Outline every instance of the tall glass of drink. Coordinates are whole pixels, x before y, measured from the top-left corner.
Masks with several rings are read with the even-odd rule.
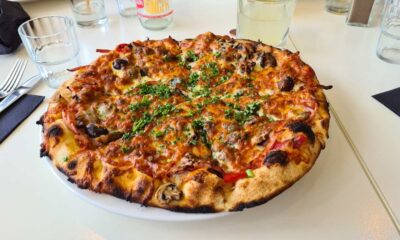
[[[250,39],[255,41],[260,40],[267,44],[275,46],[281,46],[285,44],[287,39],[291,20],[295,7],[296,0],[238,0],[237,31],[238,38]]]

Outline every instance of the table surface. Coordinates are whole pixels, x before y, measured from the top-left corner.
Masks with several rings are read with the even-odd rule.
[[[46,109],[45,102],[0,145],[0,188],[4,190],[0,202],[0,239],[154,239],[158,237],[165,239],[242,239],[268,237],[272,239],[399,239],[400,194],[398,190],[400,162],[399,118],[370,96],[399,86],[400,67],[380,61],[374,53],[379,31],[378,27],[364,28],[350,27],[345,24],[345,17],[326,13],[323,8],[323,1],[300,0],[297,5],[291,28],[291,40],[287,47],[299,50],[303,59],[314,68],[322,84],[331,84],[335,87],[326,93],[333,110],[330,132],[330,139],[315,166],[307,175],[292,187],[266,204],[226,217],[204,221],[175,223],[139,220],[121,216],[95,207],[75,196],[60,183],[51,172],[44,160],[39,158],[40,128],[34,123]],[[210,31],[219,34],[225,34],[236,25],[236,0],[213,0],[193,1],[175,0],[173,4],[175,12],[173,25],[166,30],[153,32],[143,29],[136,18],[123,18],[118,15],[114,1],[107,1],[107,12],[110,21],[104,28],[76,29],[82,46],[80,56],[82,64],[88,63],[98,56],[95,52],[95,48],[111,48],[119,43],[148,37],[156,39],[172,36],[179,39],[195,36],[203,32]],[[42,1],[24,4],[25,10],[33,17],[48,15],[72,15],[68,1]],[[26,57],[26,51],[21,47],[16,53],[1,57],[0,78],[4,78],[17,57]],[[40,83],[31,93],[50,96],[53,90]],[[30,62],[24,75],[24,80],[37,73],[34,65]]]

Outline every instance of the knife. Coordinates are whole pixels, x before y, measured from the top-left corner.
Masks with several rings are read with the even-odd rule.
[[[0,103],[0,113],[2,112],[13,103],[25,94],[29,92],[42,78],[40,75],[35,75],[26,81],[20,86],[14,90],[11,94],[4,98]]]

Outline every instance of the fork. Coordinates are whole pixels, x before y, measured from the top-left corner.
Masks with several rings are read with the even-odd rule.
[[[18,87],[19,84],[26,67],[27,63],[27,60],[23,59],[17,59],[17,60],[9,74],[4,82],[0,87],[0,99],[5,97],[12,93],[13,90]]]

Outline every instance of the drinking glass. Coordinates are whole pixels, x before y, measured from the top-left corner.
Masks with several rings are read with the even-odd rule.
[[[351,4],[352,0],[325,0],[325,7],[327,11],[332,13],[339,14],[344,14],[348,12]]]
[[[393,63],[400,64],[400,0],[388,0],[385,7],[381,27],[381,31],[377,46],[377,56],[381,59],[387,62]]]
[[[143,27],[150,30],[161,30],[166,28],[172,23],[173,15],[173,9],[170,8],[170,0],[136,0],[137,14],[140,22]]]
[[[75,20],[79,26],[84,27],[91,27],[103,24],[107,22],[107,18],[105,10],[104,1],[102,0],[71,0],[73,13]]]
[[[238,38],[250,39],[255,41],[260,40],[267,44],[275,46],[283,46],[286,42],[289,30],[291,19],[295,8],[296,0],[238,0],[237,29],[237,34]]]
[[[59,87],[64,81],[72,76],[71,72],[67,71],[68,68],[72,68],[79,65],[78,58],[79,50],[79,46],[73,22],[70,18],[61,16],[48,16],[46,17],[41,17],[29,20],[20,25],[18,32],[27,51],[32,61],[34,62],[42,77],[48,86],[55,88]]]
[[[130,17],[135,16],[137,15],[136,2],[135,0],[117,0],[118,9],[121,16],[126,17]]]

